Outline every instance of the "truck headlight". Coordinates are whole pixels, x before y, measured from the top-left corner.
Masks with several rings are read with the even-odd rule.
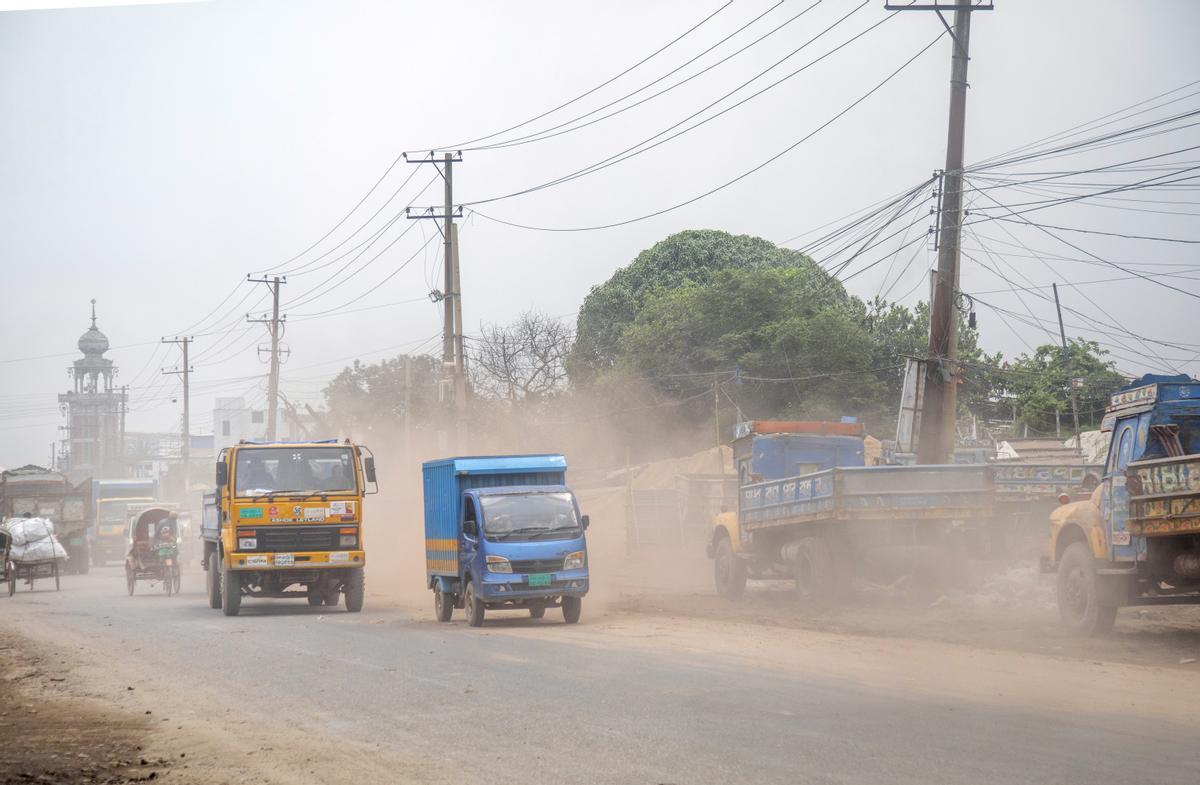
[[[497,573],[511,573],[512,569],[510,561],[506,557],[492,555],[488,555],[486,558],[487,571]]]
[[[238,550],[254,550],[257,546],[257,542],[255,537],[243,537],[238,539]]]
[[[570,570],[582,569],[585,564],[585,551],[577,551],[565,555],[563,569]]]

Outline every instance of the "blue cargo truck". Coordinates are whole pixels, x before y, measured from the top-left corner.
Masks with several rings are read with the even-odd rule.
[[[437,620],[448,623],[455,608],[465,609],[470,626],[481,626],[487,609],[527,609],[532,618],[542,618],[547,607],[561,607],[565,622],[577,623],[589,584],[585,533],[590,520],[580,513],[576,498],[565,483],[566,462],[562,454],[462,457],[425,462],[423,468],[427,585],[434,593]]]

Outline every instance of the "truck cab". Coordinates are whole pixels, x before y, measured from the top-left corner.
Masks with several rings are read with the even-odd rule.
[[[572,624],[580,619],[582,599],[590,588],[585,533],[590,519],[581,513],[576,498],[565,482],[566,461],[561,455],[462,457],[424,463],[427,584],[434,593],[437,620],[449,622],[455,608],[465,609],[470,626],[481,626],[488,609],[526,609],[533,618],[541,618],[548,607],[561,607],[565,621]]]
[[[1064,624],[1078,633],[1097,634],[1111,630],[1119,607],[1133,605],[1200,603],[1200,382],[1185,375],[1169,376],[1150,374],[1112,394],[1101,428],[1110,435],[1108,455],[1100,483],[1086,500],[1065,504],[1051,514],[1049,543],[1041,564],[1044,571],[1057,573],[1058,606]]]
[[[374,461],[367,447],[332,440],[315,442],[243,442],[221,451],[216,466],[216,490],[205,495],[201,535],[209,604],[229,617],[239,613],[243,597],[305,597],[310,605],[336,605],[342,595],[348,612],[361,611],[365,587],[364,496],[377,490]]]

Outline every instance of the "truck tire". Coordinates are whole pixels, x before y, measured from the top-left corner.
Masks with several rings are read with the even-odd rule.
[[[455,600],[453,595],[442,592],[439,583],[435,581],[434,591],[435,617],[440,622],[449,622],[452,618]]]
[[[364,603],[365,587],[365,568],[352,569],[345,583],[344,590],[345,605],[347,612],[356,613],[361,611]]]
[[[731,542],[728,536],[721,536],[717,544],[714,555],[714,581],[717,593],[721,596],[731,600],[735,600],[741,597],[745,590],[747,579],[747,570],[745,562],[736,555],[733,551]]]
[[[532,619],[540,619],[544,617],[546,609],[545,606],[539,605],[537,606],[531,606],[528,608],[529,614]]]
[[[582,598],[573,596],[564,596],[562,599],[562,610],[565,623],[570,624],[574,624],[578,622],[581,616]]]
[[[210,608],[217,609],[222,608],[219,555],[215,549],[208,554],[206,561],[206,586]]]
[[[1058,606],[1062,623],[1075,634],[1094,636],[1105,634],[1111,630],[1115,622],[1117,608],[1100,604],[1095,561],[1086,542],[1078,541],[1070,544],[1064,552],[1058,568],[1056,585]]]
[[[237,572],[230,570],[223,570],[221,574],[222,583],[221,588],[221,608],[224,616],[236,616],[240,613],[241,598],[241,577]]]
[[[473,581],[468,577],[466,581],[464,603],[469,626],[476,627],[482,627],[485,616],[485,608],[483,602],[477,598],[473,585]]]
[[[821,606],[835,603],[838,598],[838,582],[833,557],[828,543],[822,537],[808,536],[800,539],[787,548],[792,566],[797,597],[810,604]]]
[[[325,597],[317,584],[311,584],[307,589],[307,602],[309,606],[320,606],[324,604]]]

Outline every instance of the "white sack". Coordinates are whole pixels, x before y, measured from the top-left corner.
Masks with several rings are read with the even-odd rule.
[[[32,517],[30,518],[10,518],[3,524],[11,535],[13,546],[22,545],[53,537],[54,533],[54,525],[49,519]]]

